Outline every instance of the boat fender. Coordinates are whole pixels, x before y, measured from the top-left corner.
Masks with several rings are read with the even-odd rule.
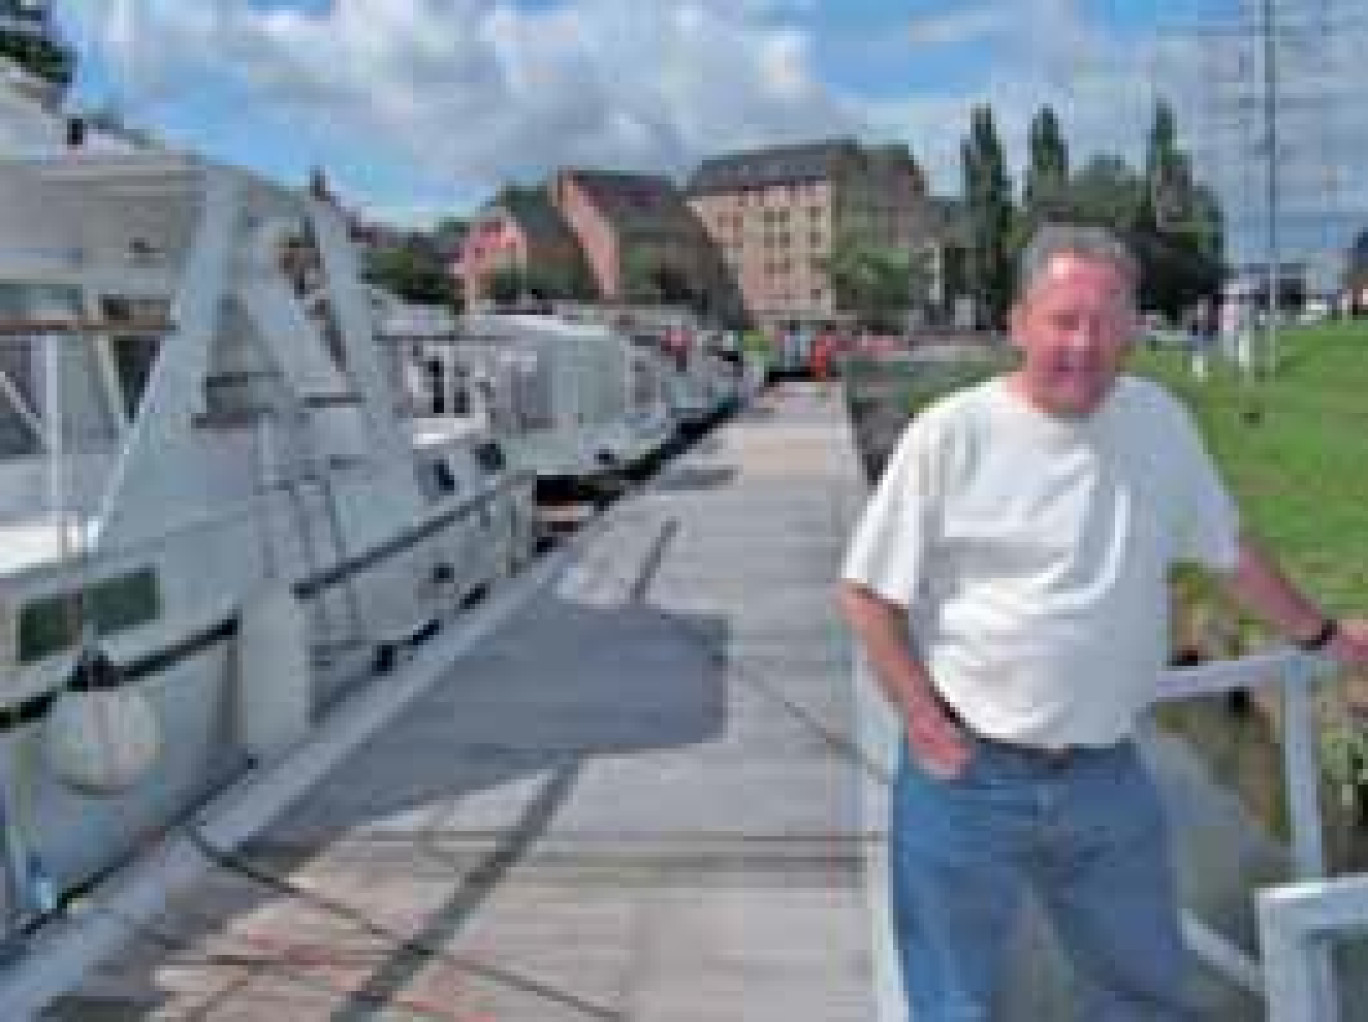
[[[125,684],[118,667],[100,649],[83,650],[75,665],[66,688],[54,700],[45,719],[42,738],[45,761],[54,775],[71,788],[93,797],[110,797],[121,793],[142,779],[155,763],[161,747],[160,722],[151,702],[139,686]]]

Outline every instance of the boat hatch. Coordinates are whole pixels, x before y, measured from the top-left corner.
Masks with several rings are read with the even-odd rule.
[[[18,664],[29,664],[76,646],[82,627],[90,627],[96,636],[103,637],[148,623],[158,618],[161,612],[161,598],[155,570],[150,567],[91,582],[75,590],[37,598],[23,605],[18,612],[16,653]]]

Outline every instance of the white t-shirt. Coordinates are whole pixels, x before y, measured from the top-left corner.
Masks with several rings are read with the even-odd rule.
[[[1238,556],[1238,515],[1186,410],[1157,384],[1121,376],[1098,411],[1081,419],[1055,418],[1035,408],[999,378],[950,395],[924,410],[906,429],[863,516],[845,560],[843,576],[910,610],[913,642],[941,694],[974,731],[994,738],[1046,747],[1111,744],[1125,737],[1152,696],[1168,651],[1168,570],[1175,561],[1197,561],[1222,574],[1233,570]]]

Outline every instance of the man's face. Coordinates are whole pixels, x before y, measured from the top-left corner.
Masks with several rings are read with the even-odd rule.
[[[1022,296],[1011,312],[1011,337],[1024,356],[1015,381],[1031,403],[1050,414],[1073,417],[1089,414],[1102,404],[1117,377],[1138,325],[1129,282],[1121,269],[1107,260],[1061,253],[1050,260],[1046,271],[1027,294]]]

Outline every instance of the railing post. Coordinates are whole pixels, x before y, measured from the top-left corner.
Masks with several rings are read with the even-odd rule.
[[[1322,823],[1319,799],[1319,781],[1318,732],[1311,686],[1314,665],[1308,656],[1296,656],[1287,664],[1283,681],[1283,737],[1284,769],[1290,819],[1294,870],[1298,880],[1319,879],[1325,876]]]
[[[1340,1015],[1331,951],[1331,937],[1321,918],[1336,895],[1318,886],[1294,885],[1260,891],[1256,900],[1268,1022],[1338,1022]]]
[[[1283,681],[1283,735],[1284,769],[1290,820],[1294,871],[1299,881],[1323,879],[1326,873],[1319,794],[1318,723],[1311,689],[1316,666],[1309,656],[1296,656],[1286,666]],[[1332,1022],[1338,1017],[1333,969],[1328,942],[1309,934],[1293,932],[1289,920],[1278,919],[1277,897],[1266,891],[1258,897],[1264,967],[1270,1022],[1295,1022],[1302,1019]]]

